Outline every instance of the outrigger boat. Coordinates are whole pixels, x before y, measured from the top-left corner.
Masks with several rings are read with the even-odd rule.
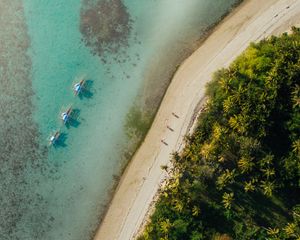
[[[72,110],[71,106],[67,111],[62,113],[61,116],[62,121],[63,119],[64,124],[65,124],[70,120],[72,111]]]
[[[79,95],[82,91],[84,87],[85,81],[83,78],[81,81],[75,84],[74,85],[74,91],[75,95]]]
[[[49,141],[49,145],[55,145],[59,139],[60,135],[60,133],[61,132],[57,131],[52,135],[51,136]]]

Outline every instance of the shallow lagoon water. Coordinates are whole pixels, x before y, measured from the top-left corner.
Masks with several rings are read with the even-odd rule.
[[[15,222],[10,231],[5,231],[1,224],[0,233],[1,239],[40,239],[79,240],[90,239],[98,224],[116,175],[124,164],[123,154],[129,140],[124,131],[126,116],[140,94],[146,90],[155,93],[154,88],[165,86],[168,81],[164,72],[174,70],[173,62],[179,59],[183,48],[187,48],[199,39],[209,25],[215,22],[237,1],[209,0],[124,0],[123,3],[130,18],[130,31],[116,51],[109,51],[98,53],[85,44],[85,36],[80,32],[81,14],[86,5],[101,3],[101,1],[71,0],[66,1],[52,0],[13,0],[24,17],[29,44],[26,53],[31,61],[27,68],[33,92],[31,99],[33,105],[32,120],[36,127],[38,146],[34,145],[41,153],[35,165],[25,163],[21,171],[22,175],[16,184],[24,184],[22,196],[28,200],[15,203],[22,207],[17,207],[13,203],[9,210],[16,213]],[[72,85],[82,77],[91,81],[90,95],[82,98],[75,97],[72,91]],[[74,125],[67,127],[63,126],[59,118],[61,111],[70,106],[78,110],[79,114]],[[64,143],[55,148],[47,146],[49,134],[58,129],[64,134]],[[3,202],[10,201],[14,192],[21,190],[12,184],[9,191],[11,195],[4,197]],[[9,1],[4,0],[4,8],[10,5]],[[13,10],[10,14],[16,14]],[[148,84],[153,80],[154,84]],[[165,61],[169,58],[170,62]]]

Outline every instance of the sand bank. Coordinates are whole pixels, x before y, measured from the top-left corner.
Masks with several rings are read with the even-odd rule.
[[[164,172],[159,166],[169,164],[171,153],[182,148],[184,135],[189,131],[195,115],[195,110],[198,104],[204,96],[206,83],[211,79],[212,73],[222,67],[226,67],[253,41],[258,41],[272,34],[278,34],[286,30],[291,26],[300,24],[300,0],[247,0],[225,18],[195,53],[183,63],[175,75],[167,91],[151,128],[142,144],[124,173],[105,217],[96,235],[94,240],[126,240],[133,239],[142,223],[149,207],[162,181],[165,177]],[[171,114],[175,113],[178,117]],[[170,130],[168,126],[175,131]]]

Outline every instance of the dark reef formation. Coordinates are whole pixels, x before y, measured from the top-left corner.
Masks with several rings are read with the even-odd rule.
[[[88,47],[91,48],[92,53],[96,55],[101,56],[106,53],[119,53],[120,48],[128,45],[128,41],[132,27],[132,21],[126,7],[121,0],[96,0],[98,1],[85,0],[81,11],[81,15],[80,30],[83,36],[83,40]]]

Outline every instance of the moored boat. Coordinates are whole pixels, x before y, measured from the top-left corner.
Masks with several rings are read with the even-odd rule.
[[[57,131],[52,135],[51,136],[49,140],[49,145],[55,145],[58,141],[60,136],[60,132],[58,131]]]
[[[65,125],[68,121],[69,121],[71,117],[72,109],[70,106],[67,111],[66,111],[61,114],[61,118],[63,121]]]
[[[84,87],[85,81],[83,78],[81,81],[75,84],[74,85],[73,87],[75,95],[78,95],[83,91]]]

